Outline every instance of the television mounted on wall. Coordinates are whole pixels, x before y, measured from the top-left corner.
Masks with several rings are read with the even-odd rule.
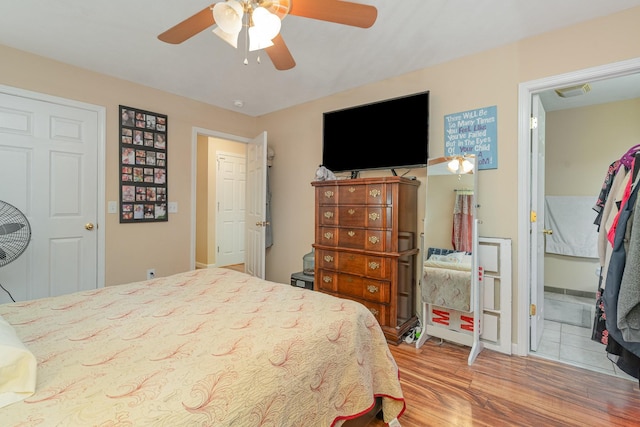
[[[428,161],[429,91],[409,95],[323,113],[323,138],[322,165],[333,172],[351,172],[352,177],[356,177],[360,171],[379,169],[391,169],[395,175],[395,169],[425,167]]]

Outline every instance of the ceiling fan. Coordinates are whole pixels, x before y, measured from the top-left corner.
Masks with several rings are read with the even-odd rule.
[[[226,0],[211,5],[174,26],[158,36],[161,41],[178,45],[215,24],[219,26],[213,31],[226,41],[233,45],[228,39],[225,31],[220,31],[223,22],[227,25],[227,21],[247,29],[247,33],[251,38],[251,30],[257,17],[252,13],[259,8],[263,8],[281,20],[288,15],[299,16],[324,21],[363,28],[369,28],[375,23],[377,16],[377,9],[373,6],[338,0]],[[269,47],[263,47],[277,70],[287,70],[295,67],[295,62],[282,36],[277,31],[275,36],[266,42]],[[244,19],[240,25],[238,19]],[[214,15],[218,16],[217,23]],[[277,22],[278,30],[280,22]]]

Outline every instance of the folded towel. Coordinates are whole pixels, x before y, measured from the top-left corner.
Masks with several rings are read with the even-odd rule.
[[[16,334],[12,326],[0,316],[0,408],[24,399],[30,396],[35,392],[36,384],[36,358],[24,345]]]
[[[593,207],[595,198],[588,196],[545,196],[545,228],[553,230],[552,234],[546,236],[546,252],[564,255],[591,258],[598,258],[598,229],[594,222],[594,215]]]

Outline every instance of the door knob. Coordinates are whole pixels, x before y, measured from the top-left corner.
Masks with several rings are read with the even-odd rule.
[[[93,230],[94,226],[94,224],[92,223],[89,223],[85,224],[85,229],[88,230]]]
[[[553,230],[549,229],[543,229],[543,233],[547,235],[551,235],[553,234]]]

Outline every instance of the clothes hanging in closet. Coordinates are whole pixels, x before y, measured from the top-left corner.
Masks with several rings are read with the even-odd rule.
[[[592,338],[605,344],[607,353],[613,356],[618,367],[630,375],[640,379],[640,332],[640,326],[636,326],[640,318],[640,282],[640,270],[636,267],[640,249],[640,212],[636,208],[640,207],[640,201],[638,197],[637,172],[640,167],[640,158],[636,159],[638,145],[629,150],[621,160],[612,180],[609,171],[602,188],[608,187],[605,203],[599,196],[599,246],[601,270]]]

